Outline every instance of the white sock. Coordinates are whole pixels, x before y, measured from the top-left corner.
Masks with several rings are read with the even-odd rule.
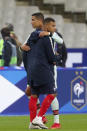
[[[38,104],[40,106],[40,102],[38,98],[37,102],[37,106]],[[37,109],[37,115],[39,113],[40,109],[40,107]]]
[[[55,110],[59,110],[59,103],[57,98],[55,97],[51,104],[52,111]]]
[[[37,104],[40,104],[39,98],[38,97]]]
[[[54,97],[56,98],[52,101],[51,106],[53,112],[57,110],[59,110],[59,103],[56,97]],[[54,123],[59,123],[59,114],[55,115],[54,116]]]
[[[59,113],[58,115],[54,115],[54,123],[59,123]]]

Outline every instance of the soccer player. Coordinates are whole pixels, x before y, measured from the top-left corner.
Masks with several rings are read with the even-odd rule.
[[[61,126],[59,122],[59,104],[57,98],[55,98],[52,103],[51,106],[53,111],[54,119],[54,124],[50,127],[53,129],[58,128],[62,127]],[[48,32],[49,32],[54,36],[55,35],[53,35],[56,30],[56,27],[55,20],[51,18],[46,18],[44,21],[44,30]],[[56,68],[55,66],[55,70],[51,68],[52,71],[54,75],[55,79],[55,84],[56,86],[55,91],[57,89],[56,76],[57,78]],[[42,36],[47,35],[45,32],[40,32],[39,36]],[[51,43],[54,51],[55,53],[55,47],[56,43],[54,41],[54,47],[51,41]],[[51,37],[53,38],[55,37]],[[59,59],[58,60],[59,62]]]
[[[48,32],[43,32],[42,34],[44,34],[44,35],[49,35],[49,33]],[[35,21],[33,23],[34,29],[36,26],[35,24],[36,24]],[[34,39],[36,41],[38,37],[36,39],[35,34],[32,35],[34,36]],[[56,126],[57,129],[58,124],[55,122],[54,126]],[[40,30],[37,32],[37,35],[40,34]],[[61,39],[57,39],[60,40],[60,43],[61,43]],[[53,103],[53,106],[55,106],[55,104]],[[39,30],[41,27],[39,26]],[[29,44],[30,44],[30,41],[29,41]],[[33,32],[36,33],[36,32]],[[55,119],[56,122],[56,119]],[[58,120],[57,121],[58,122]],[[29,39],[30,40],[30,39]],[[63,40],[62,40],[63,41]],[[56,99],[55,99],[56,100]],[[57,111],[56,111],[57,112]],[[56,114],[57,115],[57,114]],[[55,117],[56,118],[56,117]]]
[[[61,126],[59,122],[59,103],[56,97],[55,98],[52,102],[51,105],[54,117],[54,124],[50,127],[53,129],[60,128]],[[49,32],[53,34],[51,35],[54,36],[54,35],[56,31],[56,24],[54,19],[49,17],[47,18],[45,18],[44,23],[44,30]],[[55,81],[55,90],[57,90],[57,76],[56,65],[53,70]],[[52,47],[53,47],[54,55],[56,53],[55,50],[56,45],[57,45],[59,44],[54,41]],[[55,37],[51,37],[53,38]],[[58,60],[59,62],[59,59]]]
[[[35,28],[38,28],[39,25],[39,29],[41,29],[42,28],[42,25],[40,21],[42,21],[43,20],[43,15],[41,13],[36,14],[39,20],[37,21],[37,20],[36,21],[35,20],[32,20],[32,21],[35,21],[33,23],[35,27]],[[29,39],[29,44],[32,42],[32,40],[35,42],[36,39],[37,39],[37,34],[38,33],[37,30],[35,32],[32,33]],[[23,59],[24,60],[24,65],[26,70],[27,70],[27,52],[22,53],[24,54],[24,57],[23,58],[25,58]],[[27,48],[27,46],[23,45],[23,48],[22,49],[27,51],[27,50],[31,50]],[[38,101],[38,108],[40,107],[39,101]],[[29,86],[27,88],[28,89],[28,92],[30,90]],[[43,116],[44,119],[43,120],[45,120],[44,122],[46,121],[45,117]],[[29,79],[30,79],[30,76],[29,76]],[[32,127],[30,126],[30,128]],[[33,38],[32,38],[33,35]],[[39,23],[37,24],[37,23]],[[36,36],[35,36],[36,35]],[[33,39],[34,39],[34,40]],[[27,43],[28,43],[28,42]],[[30,45],[29,46],[30,46]],[[26,50],[27,49],[27,50]],[[28,72],[27,72],[28,73]],[[28,75],[27,76],[28,76]],[[29,94],[29,93],[28,93]],[[31,125],[31,124],[30,124]]]
[[[35,43],[37,44],[33,44],[31,40],[30,42],[31,39],[29,39],[29,43],[27,44],[30,44],[31,49],[28,54],[28,69],[30,77],[29,79],[31,88],[31,96],[29,104],[30,114],[30,121],[31,121],[33,126],[37,125],[39,128],[44,129],[42,128],[46,129],[46,127],[42,122],[42,117],[45,113],[50,105],[55,96],[54,86],[55,86],[53,74],[50,68],[50,65],[53,65],[54,61],[55,63],[55,58],[50,41],[51,40],[47,37],[44,37],[40,39]],[[36,104],[38,95],[40,95],[41,94],[48,94],[44,100],[41,107],[37,117],[35,119],[36,113]],[[36,20],[36,18],[35,13],[32,17],[33,22]],[[37,21],[37,26],[39,23],[39,28],[40,26],[42,21],[40,19],[40,24],[38,20]],[[32,24],[34,27],[36,23],[35,24],[33,23]],[[34,38],[34,33],[33,36]],[[51,80],[51,84],[50,82]]]

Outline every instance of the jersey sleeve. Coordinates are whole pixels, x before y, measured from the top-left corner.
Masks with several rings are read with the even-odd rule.
[[[40,31],[35,31],[33,32],[32,32],[26,43],[28,44],[26,45],[32,46],[32,43],[36,43],[38,41],[39,37]]]
[[[60,44],[63,44],[63,40],[55,31],[52,36],[52,37],[54,40],[56,42]]]

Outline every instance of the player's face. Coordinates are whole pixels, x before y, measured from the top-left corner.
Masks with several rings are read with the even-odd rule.
[[[39,20],[34,16],[32,16],[32,22],[31,23],[33,28],[39,28],[40,24],[40,20]]]
[[[50,32],[53,33],[56,31],[56,23],[54,22],[49,22],[49,23],[45,25],[45,29]]]

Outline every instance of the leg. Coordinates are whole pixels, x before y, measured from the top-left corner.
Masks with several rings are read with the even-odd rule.
[[[45,114],[49,107],[51,103],[55,97],[55,95],[53,94],[48,94],[43,101],[39,112],[38,115],[39,116],[41,117]]]
[[[37,105],[36,107],[37,102],[37,98],[38,100],[37,95],[31,95],[29,103],[29,107],[30,115],[30,122],[32,122],[32,120],[36,117]]]
[[[38,97],[37,104],[37,115],[40,109],[40,102]]]
[[[54,117],[54,124],[50,127],[53,129],[58,128],[62,127],[61,126],[59,122],[59,103],[57,99],[57,97],[54,97],[56,98],[52,101],[51,105]]]
[[[60,128],[61,126],[59,122],[59,103],[57,97],[54,97],[56,98],[52,101],[51,105],[54,117],[54,124],[50,127],[53,129]],[[57,75],[56,66],[54,66],[54,72],[55,86],[55,90],[57,90]]]
[[[27,87],[25,91],[26,94],[29,99],[30,99],[31,94],[31,90],[29,85],[27,85]],[[40,110],[40,102],[38,97],[37,102],[37,115]],[[47,123],[48,120],[47,119],[44,115],[42,118],[43,123]]]
[[[43,129],[47,129],[47,127],[43,124],[42,120],[42,116],[45,114],[49,107],[51,103],[55,97],[54,94],[48,94],[43,101],[39,112],[37,116],[36,117],[32,122],[33,125],[37,125]]]
[[[30,122],[29,129],[43,129],[41,127],[37,125],[33,125],[32,122],[35,117],[36,117],[37,105],[36,106],[37,102],[37,98],[38,100],[37,95],[31,95],[29,104],[30,116]]]

